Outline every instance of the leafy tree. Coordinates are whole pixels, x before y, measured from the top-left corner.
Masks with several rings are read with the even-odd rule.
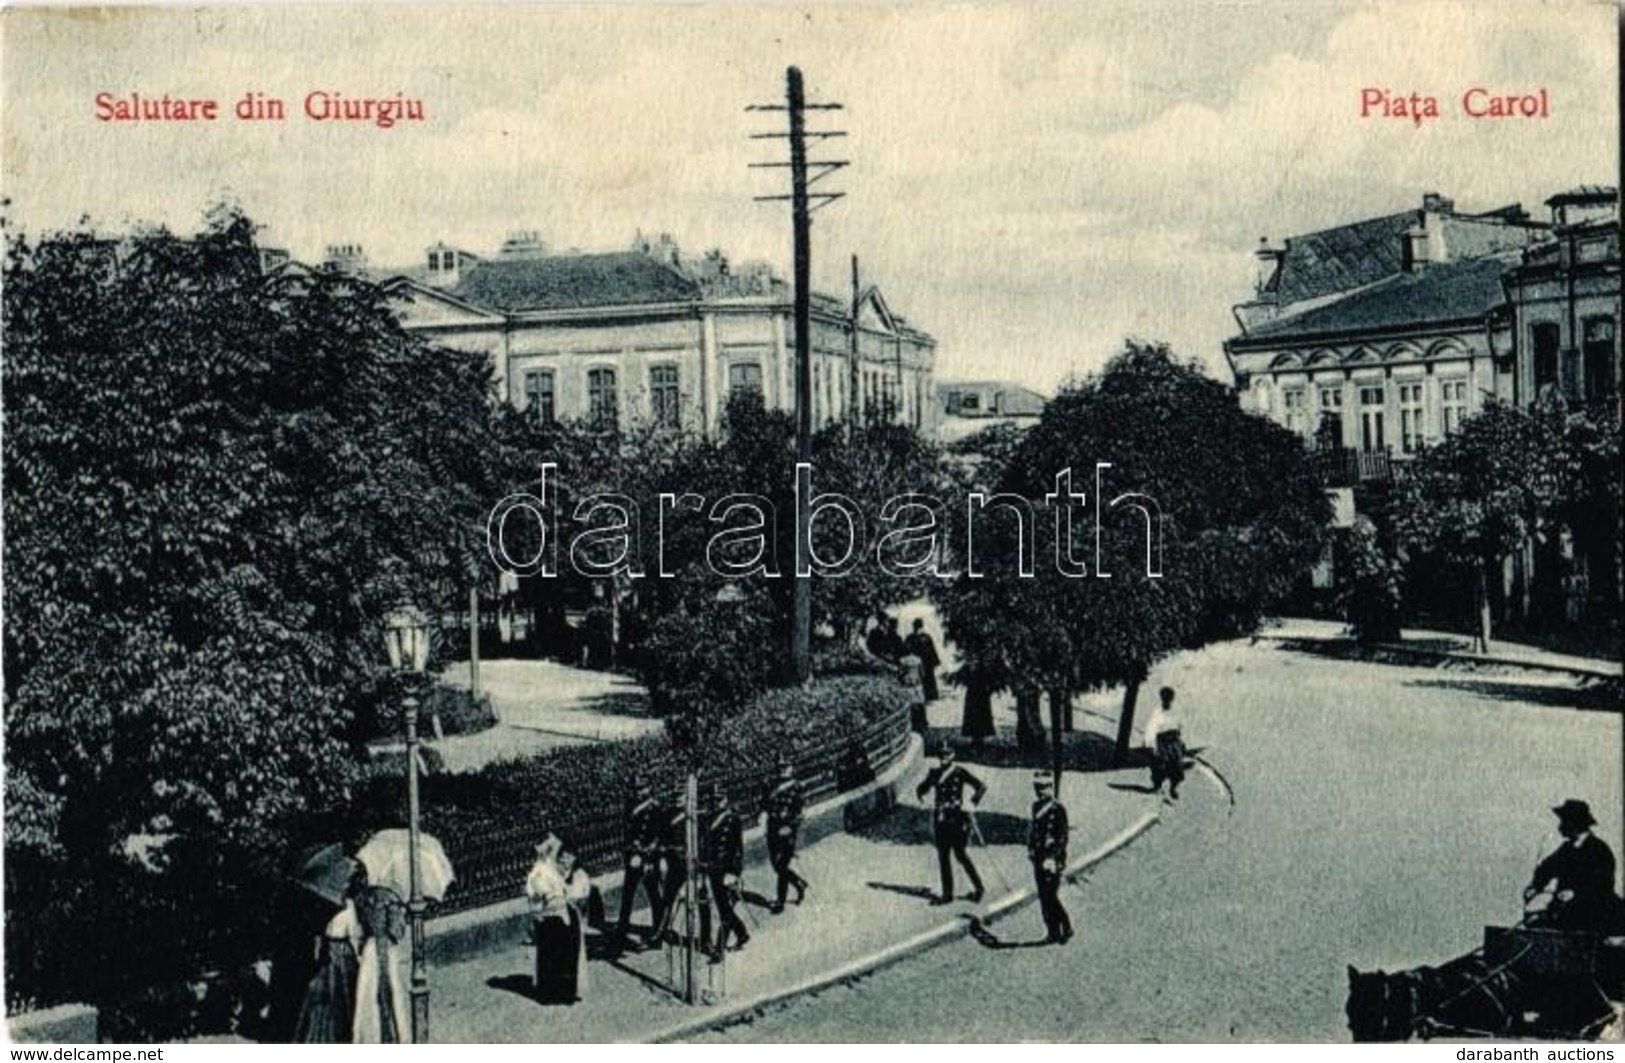
[[[1490,403],[1439,444],[1420,454],[1396,486],[1392,515],[1397,535],[1409,553],[1468,571],[1473,577],[1477,649],[1487,653],[1492,636],[1489,584],[1504,558],[1532,538],[1554,529],[1554,516],[1574,471],[1565,453],[1560,421],[1550,413],[1529,414],[1500,403]]]
[[[436,605],[445,586],[467,584],[482,550],[483,503],[496,473],[485,465],[490,370],[482,359],[432,349],[402,332],[377,288],[339,273],[263,267],[248,219],[220,210],[196,238],[151,230],[113,239],[82,231],[8,242],[5,276],[4,445],[7,941],[14,994],[102,993],[113,979],[154,977],[252,948],[253,918],[266,907],[232,900],[265,887],[266,868],[279,867],[303,819],[342,800],[349,778],[355,720],[381,696],[379,617],[400,595]],[[172,947],[149,950],[156,927]]]
[[[1338,603],[1352,635],[1361,643],[1395,640],[1400,636],[1400,617],[1402,565],[1385,545],[1381,533],[1370,519],[1361,515],[1347,532],[1341,551],[1347,576],[1339,590]]]
[[[1062,390],[1022,440],[998,482],[999,491],[1032,501],[1037,519],[1034,575],[1018,577],[1015,524],[1008,516],[985,518],[974,534],[980,580],[964,574],[937,593],[949,636],[978,669],[1007,683],[1020,679],[1051,691],[1052,710],[1062,715],[1073,692],[1120,684],[1125,691],[1117,738],[1119,757],[1127,752],[1139,687],[1156,661],[1176,650],[1254,630],[1271,603],[1285,596],[1317,557],[1329,509],[1299,440],[1268,420],[1242,413],[1231,390],[1174,359],[1167,347],[1130,342],[1099,376]],[[1070,532],[1056,523],[1057,508],[1044,501],[1066,469],[1090,501],[1074,508]],[[1128,503],[1109,505],[1125,491],[1150,497],[1153,563],[1160,533],[1161,565],[1147,566],[1147,520]],[[1062,575],[1056,558],[1067,548],[1089,575]],[[1095,463],[1106,461],[1105,498],[1095,498]]]

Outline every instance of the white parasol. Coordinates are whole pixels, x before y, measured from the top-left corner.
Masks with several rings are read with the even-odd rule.
[[[409,847],[411,834],[408,830],[396,828],[379,831],[356,853],[356,858],[367,869],[369,885],[381,886],[394,890],[403,900],[410,897]],[[430,835],[419,834],[419,881],[422,894],[426,899],[438,901],[443,898],[454,878],[453,869],[439,841]]]

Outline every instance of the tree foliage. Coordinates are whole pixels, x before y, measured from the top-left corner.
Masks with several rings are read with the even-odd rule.
[[[159,922],[175,946],[151,963],[187,965],[246,928],[253,905],[220,919],[220,900],[278,861],[300,818],[343,799],[354,719],[380,695],[379,616],[402,595],[429,605],[474,577],[483,547],[483,505],[498,477],[490,462],[489,366],[480,358],[431,349],[401,331],[378,288],[339,273],[263,267],[248,219],[221,210],[195,238],[154,230],[112,239],[83,231],[9,241],[5,271],[4,451],[7,936],[15,987],[42,994],[101,991],[93,979],[141,974],[139,963],[96,963],[75,948],[118,954]]]
[[[1124,684],[1128,692],[1119,741],[1126,745],[1134,692],[1156,661],[1175,650],[1253,630],[1273,602],[1285,596],[1318,556],[1328,505],[1299,440],[1268,420],[1241,412],[1231,390],[1176,360],[1165,346],[1130,342],[1100,375],[1062,391],[1020,443],[998,481],[998,491],[1031,500],[1037,517],[1034,577],[1017,578],[1015,524],[1008,516],[985,517],[974,532],[977,564],[984,578],[962,575],[937,594],[950,637],[979,670],[1005,684],[1017,678],[1051,690],[1074,691]],[[1072,490],[1089,496],[1074,512],[1070,535],[1055,521],[1057,509],[1043,501],[1064,469],[1072,470]],[[1160,576],[1148,577],[1147,521],[1130,502],[1111,504],[1130,491],[1153,499],[1153,552],[1160,537]],[[1089,575],[1062,575],[1056,557],[1066,547]],[[1110,463],[1103,475],[1104,497],[1095,497],[1095,464]]]

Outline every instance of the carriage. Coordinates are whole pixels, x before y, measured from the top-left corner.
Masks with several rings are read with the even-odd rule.
[[[1486,927],[1482,947],[1437,967],[1421,967],[1399,972],[1360,972],[1349,966],[1348,1025],[1355,1041],[1400,1041],[1412,1039],[1480,1037],[1562,1040],[1618,1039],[1625,1024],[1625,937],[1520,925],[1513,927]]]

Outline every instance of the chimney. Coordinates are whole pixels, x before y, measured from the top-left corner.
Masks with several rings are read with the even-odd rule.
[[[1255,252],[1255,258],[1259,261],[1255,277],[1255,294],[1261,298],[1265,297],[1265,290],[1279,268],[1285,254],[1284,249],[1272,248],[1267,236],[1260,236],[1258,248]]]
[[[504,258],[538,258],[546,255],[547,250],[540,236],[539,230],[516,230],[508,234],[499,250],[499,255]]]
[[[1426,213],[1452,213],[1454,209],[1454,200],[1433,192],[1428,192],[1423,195],[1422,208]]]
[[[351,273],[359,273],[364,271],[367,265],[367,258],[361,245],[354,243],[328,245],[322,266]]]

